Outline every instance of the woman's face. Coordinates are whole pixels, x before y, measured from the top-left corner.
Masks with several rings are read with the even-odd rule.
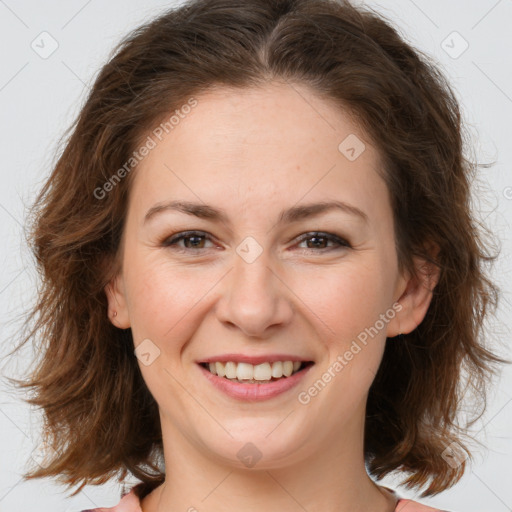
[[[349,117],[303,87],[274,84],[261,89],[218,91],[197,97],[197,103],[167,134],[161,130],[149,134],[156,144],[136,168],[123,238],[122,269],[109,292],[110,310],[119,312],[113,321],[120,327],[131,327],[140,370],[159,407],[165,443],[185,444],[196,454],[240,467],[252,458],[260,468],[283,466],[333,449],[337,442],[360,447],[367,394],[381,361],[386,339],[399,333],[401,318],[397,304],[408,282],[398,273],[391,206],[386,185],[378,175],[379,155]],[[304,371],[266,383],[238,383],[210,373],[200,362],[252,361],[255,365],[225,365],[223,371],[238,371],[242,378],[266,379],[280,367],[275,361],[312,362]],[[314,206],[335,202],[342,207]],[[171,206],[177,203],[188,203],[181,208]],[[178,236],[192,230],[185,239]]]

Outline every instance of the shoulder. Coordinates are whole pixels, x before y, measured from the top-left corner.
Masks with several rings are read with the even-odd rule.
[[[396,509],[395,507],[395,512],[450,512],[448,511],[430,507],[419,503],[415,501],[407,499],[400,499],[397,504]]]
[[[384,486],[379,486],[382,491],[392,497],[396,500],[396,506],[394,512],[450,512],[448,511],[435,508],[424,505],[416,501],[410,499],[402,498],[394,489]]]
[[[118,504],[112,507],[104,508],[98,508],[83,510],[79,512],[142,512],[140,504],[140,499],[136,495],[133,488],[129,492],[122,497]]]

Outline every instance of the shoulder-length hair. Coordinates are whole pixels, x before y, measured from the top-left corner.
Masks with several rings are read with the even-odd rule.
[[[56,451],[45,466],[23,476],[27,479],[54,476],[70,486],[81,484],[72,496],[88,484],[102,484],[120,472],[122,480],[129,473],[142,481],[137,491],[142,496],[164,481],[162,437],[157,404],[145,384],[135,357],[131,332],[114,327],[107,318],[107,301],[104,288],[119,267],[118,249],[139,148],[160,129],[171,130],[173,112],[177,117],[194,98],[214,87],[239,88],[259,87],[273,81],[307,85],[320,97],[353,114],[380,153],[393,212],[399,267],[414,273],[413,256],[418,256],[438,266],[441,274],[425,318],[415,330],[388,343],[367,401],[364,454],[369,473],[378,479],[398,469],[409,474],[403,483],[408,488],[428,486],[421,496],[435,495],[461,479],[471,453],[463,440],[468,431],[456,418],[466,391],[471,389],[483,415],[487,387],[499,364],[508,362],[486,347],[483,335],[487,313],[498,305],[499,291],[484,268],[497,257],[486,250],[492,233],[473,218],[470,207],[471,188],[477,165],[464,156],[466,137],[458,104],[450,85],[429,58],[411,47],[385,17],[341,0],[194,0],[168,11],[132,32],[118,44],[96,79],[66,141],[65,146],[33,206],[29,241],[42,277],[37,302],[27,319],[28,333],[23,339],[39,343],[40,360],[28,380],[16,382],[35,391],[28,402],[43,409],[45,442]],[[457,464],[447,463],[446,452],[456,447],[462,455]],[[440,250],[434,258],[427,249],[434,243]]]

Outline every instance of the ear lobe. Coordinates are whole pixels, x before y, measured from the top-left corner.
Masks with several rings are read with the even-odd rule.
[[[124,290],[124,283],[121,274],[118,274],[110,280],[104,288],[107,297],[108,305],[108,316],[111,323],[115,326],[124,329],[129,328],[130,324],[127,306],[127,303]]]

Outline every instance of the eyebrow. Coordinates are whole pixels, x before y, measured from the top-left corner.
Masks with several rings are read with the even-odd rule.
[[[320,215],[336,209],[360,218],[367,224],[369,221],[367,214],[358,208],[345,202],[335,201],[322,202],[298,205],[281,211],[278,220],[279,224],[296,222],[306,218]],[[229,220],[224,211],[205,204],[196,203],[185,201],[172,201],[164,203],[159,203],[150,208],[147,212],[144,218],[144,224],[156,215],[165,211],[176,211],[204,219],[230,224]]]

